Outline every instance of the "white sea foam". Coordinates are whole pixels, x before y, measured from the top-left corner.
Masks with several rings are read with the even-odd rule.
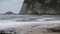
[[[15,27],[13,28],[21,27],[25,27],[30,26],[28,27],[39,25],[40,27],[49,28],[58,27],[58,24],[60,24],[60,21],[46,21],[42,22],[38,21],[35,21],[31,22],[33,21],[27,22],[22,22],[10,21],[0,21],[0,29],[10,28]]]
[[[42,27],[45,28],[49,28],[58,27],[59,25],[57,24],[60,24],[60,20],[56,20],[55,17],[53,18],[42,16],[30,16],[26,15],[28,16],[22,15],[13,15],[9,16],[7,15],[3,15],[5,16],[0,16],[0,29],[11,28],[24,27],[26,27],[36,26],[40,26],[42,29]]]

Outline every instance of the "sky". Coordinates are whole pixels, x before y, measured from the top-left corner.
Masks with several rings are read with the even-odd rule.
[[[11,11],[15,13],[19,13],[19,11],[20,11],[24,0],[0,0],[0,15],[2,13],[6,13],[7,11]]]

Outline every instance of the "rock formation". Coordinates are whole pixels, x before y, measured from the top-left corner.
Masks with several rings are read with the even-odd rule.
[[[10,11],[9,11],[4,14],[5,15],[14,15],[14,13]]]
[[[49,15],[59,15],[60,13],[60,0],[25,0],[23,4],[20,12],[18,13],[22,15],[28,14],[31,15],[46,15],[44,14]]]

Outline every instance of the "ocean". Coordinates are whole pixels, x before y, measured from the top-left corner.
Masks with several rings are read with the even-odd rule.
[[[33,21],[38,19],[47,21],[60,20],[60,15],[0,15],[0,21],[4,21],[8,20],[15,21]]]

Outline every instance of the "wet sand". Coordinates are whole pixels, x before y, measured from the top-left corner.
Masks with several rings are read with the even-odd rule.
[[[42,33],[38,32],[40,33],[36,32],[31,34],[60,34],[60,33]]]
[[[13,34],[60,34],[60,33],[56,33],[44,28],[36,27],[27,27],[23,28],[14,28],[4,29],[7,31],[5,32],[12,31],[11,33]],[[17,33],[15,33],[15,32],[16,32]]]

